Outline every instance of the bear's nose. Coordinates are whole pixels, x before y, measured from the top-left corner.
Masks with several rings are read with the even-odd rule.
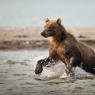
[[[41,32],[41,35],[44,36],[44,34],[45,33]]]

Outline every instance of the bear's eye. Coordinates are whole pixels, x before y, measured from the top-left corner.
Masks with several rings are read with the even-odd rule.
[[[56,29],[53,27],[49,27],[48,31],[54,31]]]
[[[48,29],[48,31],[53,31],[53,29]]]
[[[49,27],[49,29],[54,29],[56,27],[51,26],[53,27]]]

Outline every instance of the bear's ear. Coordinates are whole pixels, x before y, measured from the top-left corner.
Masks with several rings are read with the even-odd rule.
[[[49,22],[50,21],[49,18],[45,17],[45,23]]]
[[[60,25],[61,25],[61,18],[57,18],[56,23]]]

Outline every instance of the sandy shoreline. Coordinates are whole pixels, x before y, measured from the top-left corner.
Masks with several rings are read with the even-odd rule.
[[[25,49],[29,50],[34,49],[47,49],[49,46],[49,44],[47,40],[37,40],[25,41],[21,41],[17,40],[19,41],[0,41],[0,50],[18,50]],[[95,40],[88,40],[82,39],[84,40],[80,40],[80,41],[89,45],[94,48],[95,48]]]
[[[38,27],[34,28],[30,27],[31,28],[27,27],[29,28],[25,27],[27,28],[17,28],[13,27],[15,28],[2,27],[2,29],[0,26],[0,50],[10,50],[25,49],[30,49],[28,50],[35,49],[43,49],[48,48],[48,43],[47,39],[43,38],[40,34],[40,33],[42,30],[42,29]],[[95,47],[95,28],[73,28],[70,27],[66,29],[71,33],[79,40],[92,46],[93,47]]]

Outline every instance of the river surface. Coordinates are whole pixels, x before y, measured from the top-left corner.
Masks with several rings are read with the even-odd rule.
[[[0,95],[70,95],[95,95],[95,77],[92,75],[85,72],[81,73],[82,76],[72,78],[64,76],[63,76],[64,78],[60,77],[62,76],[62,72],[64,72],[64,70],[62,66],[62,64],[60,64],[56,66],[48,68],[44,68],[44,69],[41,75],[35,75],[34,71],[36,63],[37,60],[41,58],[47,57],[48,56],[48,52],[45,50],[33,50],[29,51],[25,50],[19,50],[17,51],[0,51]],[[81,72],[82,70],[77,69]]]

